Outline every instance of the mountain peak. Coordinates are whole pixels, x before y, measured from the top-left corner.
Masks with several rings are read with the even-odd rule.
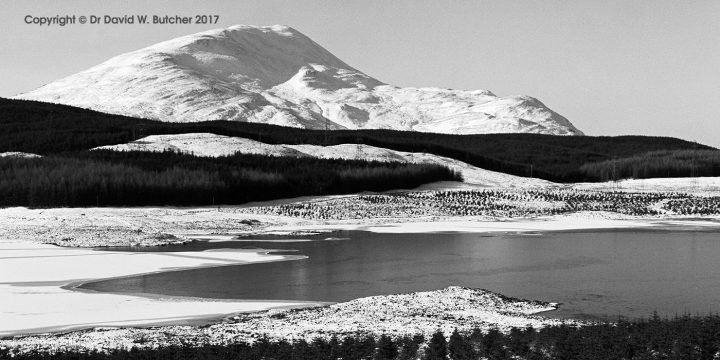
[[[467,91],[431,88],[400,88],[388,85],[350,66],[297,30],[285,25],[261,26],[236,25],[225,29],[215,29],[173,39],[115,57],[89,69],[56,81],[17,98],[61,103],[107,112],[175,122],[189,122],[209,120],[237,120],[309,128],[380,128],[449,133],[527,132],[576,135],[581,133],[568,120],[544,106],[540,101],[530,97],[498,97],[488,90]]]

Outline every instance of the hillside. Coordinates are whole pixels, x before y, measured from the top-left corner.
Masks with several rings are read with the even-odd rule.
[[[112,113],[154,119],[166,122],[192,122],[222,120],[261,123],[312,129],[391,129],[456,134],[499,133],[534,133],[564,135],[583,135],[568,120],[550,109],[537,99],[527,96],[498,97],[488,90],[469,91],[434,88],[402,88],[386,84],[350,66],[300,32],[287,26],[262,27],[239,25],[224,29],[218,29],[181,37],[117,56],[87,70],[50,83],[36,90],[21,94],[17,98],[67,104]]]
[[[414,153],[398,151],[361,144],[344,144],[328,146],[310,145],[305,144],[293,145],[268,144],[240,137],[231,137],[206,133],[190,133],[188,134],[156,135],[145,137],[129,143],[99,147],[92,150],[138,151],[161,152],[169,151],[210,157],[229,156],[235,154],[250,154],[270,156],[281,156],[308,157],[326,159],[341,159],[424,164],[431,164],[446,167],[462,175],[463,181],[470,184],[495,187],[532,187],[547,186],[551,184],[540,179],[530,179],[478,168],[457,160],[427,153]]]
[[[499,134],[455,135],[385,130],[311,130],[252,123],[221,121],[190,123],[168,123],[108,114],[64,105],[0,98],[0,152],[25,152],[45,155],[88,150],[94,147],[127,143],[149,135],[193,133],[206,133],[245,138],[268,144],[340,145],[357,143],[404,152],[422,152],[454,159],[479,168],[527,177],[531,176],[557,182],[604,181],[604,177],[579,170],[583,165],[644,154],[655,151],[696,150],[717,150],[708,146],[670,137],[624,136],[611,137],[571,136],[558,136],[534,134]],[[696,167],[693,173],[708,176],[720,176],[720,167],[710,164],[710,172],[700,172]]]

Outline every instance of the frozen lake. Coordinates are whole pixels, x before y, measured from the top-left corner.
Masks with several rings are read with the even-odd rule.
[[[185,251],[224,248],[252,248],[273,249],[289,254],[307,255],[307,259],[170,272],[110,280],[87,284],[83,288],[115,293],[146,293],[214,298],[302,300],[315,301],[343,301],[366,296],[440,289],[452,285],[483,288],[509,296],[562,303],[560,310],[546,314],[561,317],[596,318],[623,316],[650,316],[654,310],[661,315],[720,312],[720,231],[643,229],[639,230],[609,230],[523,234],[474,234],[464,233],[386,234],[357,231],[343,231],[303,237],[273,236],[246,238],[241,241],[197,242],[187,245],[145,249],[144,251]]]

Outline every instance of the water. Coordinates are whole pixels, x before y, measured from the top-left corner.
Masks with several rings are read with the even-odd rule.
[[[264,239],[214,243],[196,242],[189,245],[156,248],[149,251],[182,251],[218,248],[243,248],[254,247],[307,255],[309,259],[162,273],[86,284],[85,288],[108,292],[148,293],[216,298],[328,301],[343,301],[366,296],[438,289],[453,285],[488,289],[509,296],[563,303],[560,310],[546,314],[559,317],[614,319],[619,315],[630,317],[650,316],[654,311],[667,316],[686,313],[703,314],[720,311],[720,231],[617,230],[612,231],[556,232],[526,235],[514,234],[497,235],[458,233],[420,234],[380,234],[358,231],[345,231],[309,237],[315,241],[293,242],[271,242]]]

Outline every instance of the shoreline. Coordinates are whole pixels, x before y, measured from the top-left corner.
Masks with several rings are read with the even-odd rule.
[[[542,312],[555,309],[558,304],[507,297],[487,290],[451,286],[441,290],[374,296],[319,307],[285,310],[277,309],[236,315],[222,322],[206,326],[163,326],[146,328],[130,327],[106,327],[89,330],[16,337],[0,340],[0,346],[17,354],[21,354],[36,351],[43,353],[96,351],[105,352],[115,349],[151,349],[163,346],[185,346],[224,345],[241,342],[254,342],[261,338],[292,341],[302,339],[310,341],[316,338],[329,339],[333,336],[373,335],[387,334],[392,337],[421,333],[427,337],[439,329],[449,335],[455,329],[466,332],[476,329],[486,330],[497,327],[505,333],[514,327],[540,327],[563,324],[585,324],[579,321],[551,319],[536,315]]]
[[[153,294],[122,294],[98,292],[77,288],[78,284],[104,279],[128,277],[143,274],[199,268],[273,261],[285,261],[296,256],[266,254],[262,251],[237,251],[233,250],[167,254],[157,253],[127,253],[86,249],[72,249],[28,243],[0,242],[0,247],[7,255],[0,264],[0,307],[3,311],[0,323],[0,337],[41,332],[53,332],[111,326],[156,326],[160,324],[211,323],[232,314],[286,307],[304,307],[314,303],[295,301],[239,300],[177,297]],[[35,266],[38,258],[43,258],[43,267]],[[92,271],[92,276],[88,276],[88,271]]]
[[[188,313],[163,319],[154,318],[101,321],[77,324],[59,324],[50,326],[28,327],[21,329],[0,329],[0,336],[5,337],[21,336],[35,334],[39,331],[51,333],[100,327],[130,326],[135,327],[151,327],[169,324],[186,325],[210,325],[231,318],[237,314],[286,308],[302,308],[328,305],[334,303],[318,301],[277,300],[255,299],[219,299],[196,297],[187,297],[145,293],[106,293],[80,287],[83,285],[105,280],[140,276],[146,274],[185,270],[206,267],[295,260],[305,256],[299,255],[275,255],[267,249],[234,251],[229,252],[252,254],[271,258],[229,262],[216,264],[194,265],[185,267],[165,268],[144,272],[134,271],[123,275],[98,277],[67,281],[58,286],[58,280],[50,285],[35,281],[29,281],[11,283],[0,281],[0,295],[8,294],[1,285],[11,285],[22,288],[37,285],[43,290],[54,289],[79,295],[117,297],[145,300],[162,304],[181,302],[188,302],[194,304],[224,304],[234,306],[223,311]],[[467,220],[382,224],[345,224],[286,226],[267,229],[259,233],[291,234],[295,232],[307,233],[340,230],[358,230],[389,233],[399,233],[403,232],[422,233],[442,232],[452,228],[456,231],[479,233],[525,233],[565,231],[604,230],[623,230],[642,229],[675,230],[688,231],[687,226],[712,230],[720,228],[716,218],[684,219],[673,218],[653,219],[608,219],[601,217],[590,219],[582,214],[576,216],[558,216],[541,219],[516,219],[508,221],[480,222]],[[56,252],[75,251],[80,250],[95,254],[123,254],[115,251],[55,247]],[[241,234],[215,234],[199,241],[211,241],[219,239],[229,240]],[[192,253],[206,255],[203,260],[212,259],[212,255],[225,252],[215,250]],[[140,253],[124,252],[129,256],[140,254],[176,254],[179,252],[148,252]],[[584,222],[574,222],[578,217],[587,220]]]
[[[616,212],[599,210],[567,211],[552,215],[541,214],[554,209],[565,209],[563,200],[551,196],[566,196],[567,201],[582,201],[571,190],[546,189],[539,196],[550,196],[550,200],[543,200],[523,190],[516,194],[512,189],[464,201],[489,200],[489,210],[475,215],[452,215],[442,205],[462,206],[464,193],[434,189],[426,191],[391,192],[372,195],[356,194],[289,199],[235,206],[199,207],[85,208],[64,208],[42,209],[12,208],[0,209],[0,248],[7,256],[0,264],[0,308],[4,309],[0,323],[0,336],[11,336],[39,329],[50,330],[93,328],[99,326],[150,326],[170,322],[182,324],[216,324],[242,312],[254,312],[285,307],[304,307],[328,304],[323,302],[268,300],[238,300],[176,297],[153,294],[121,294],[103,293],[79,287],[96,281],[203,267],[234,265],[294,259],[296,255],[275,255],[266,249],[237,251],[126,252],[114,250],[98,250],[91,247],[178,245],[198,239],[213,241],[235,240],[239,235],[273,234],[302,234],[340,230],[358,230],[382,233],[417,233],[450,232],[532,234],[559,231],[638,229],[715,230],[720,228],[720,215],[677,214],[669,210],[651,215],[632,215],[621,213],[625,208],[618,207]],[[299,204],[321,210],[338,206],[345,210],[356,209],[358,216],[372,214],[373,201],[388,202],[387,212],[368,218],[319,218],[273,214],[271,210],[293,209]],[[664,194],[658,202],[642,194],[643,204],[649,209],[662,209]],[[428,204],[424,208],[405,210],[412,204]],[[619,196],[614,193],[594,192],[603,196]],[[36,265],[38,257],[44,259],[40,270]],[[594,209],[592,203],[573,203]],[[395,207],[394,199],[408,202]],[[688,197],[693,201],[705,199]]]
[[[229,301],[285,301],[283,300],[242,299],[237,300],[199,297],[191,297],[145,293],[109,293],[82,287],[97,282],[109,280],[116,280],[148,275],[197,269],[237,265],[256,264],[299,260],[308,258],[304,255],[282,255],[272,254],[276,250],[258,249],[260,251],[249,250],[247,251],[258,254],[281,257],[280,259],[264,260],[260,260],[251,262],[234,264],[223,264],[204,266],[201,265],[187,268],[169,269],[165,269],[141,273],[136,273],[112,277],[88,279],[70,282],[60,286],[60,289],[84,293],[127,295],[155,299],[170,298],[175,299],[198,300]],[[203,251],[200,253],[210,253],[213,251]]]
[[[104,293],[78,288],[79,284],[88,283],[87,279],[65,283],[60,290],[57,283],[41,286],[44,292],[52,288],[78,296],[122,299],[126,304],[165,310],[166,318],[161,318],[134,313],[131,308],[126,307],[123,312],[134,317],[94,323],[67,323],[50,326],[26,326],[22,329],[0,331],[0,345],[18,352],[42,349],[65,349],[60,351],[83,351],[134,347],[139,340],[154,339],[148,345],[163,346],[177,344],[178,338],[184,343],[197,344],[225,344],[235,341],[254,341],[260,333],[270,333],[276,339],[292,339],[324,336],[336,330],[344,334],[351,330],[361,332],[373,331],[376,320],[365,319],[350,325],[342,321],[373,312],[373,307],[366,307],[364,298],[338,303],[306,301],[212,299],[143,294]],[[383,232],[407,232],[407,228],[416,225],[413,232],[436,232],[450,229],[480,233],[542,233],[558,231],[580,231],[598,229],[611,230],[679,230],[683,231],[703,229],[714,230],[720,228],[717,217],[686,218],[668,217],[649,219],[608,219],[605,213],[590,217],[584,213],[570,215],[480,222],[460,219],[430,222],[369,224],[302,224],[271,227],[246,233],[305,234],[316,232],[321,233],[339,229],[361,230]],[[555,317],[550,314],[562,307],[562,303],[519,300],[544,305],[539,309],[519,315],[507,315],[505,307],[485,313],[486,319],[478,323],[455,322],[440,326],[440,318],[422,320],[422,331],[439,327],[449,333],[460,324],[467,326],[496,327],[507,330],[509,326],[524,326],[531,323],[535,327],[564,323],[583,324],[595,321]],[[121,251],[66,248],[22,242],[0,242],[0,248],[10,245],[20,252],[36,247],[61,253],[79,251],[95,254],[117,254]],[[269,249],[247,250],[238,253],[259,255],[253,262],[234,258],[231,263],[216,266],[245,264],[272,261],[290,261],[287,255],[272,255]],[[396,335],[408,328],[408,320],[396,319],[379,328]],[[406,294],[372,296],[390,309],[399,308],[391,300],[416,294]],[[298,316],[304,327],[299,331],[296,324],[274,321],[286,316]],[[240,234],[212,234],[202,241],[227,240]],[[332,308],[342,308],[346,319],[334,317],[326,312]],[[330,330],[318,330],[312,323],[330,321]],[[226,251],[195,251],[192,255],[222,255]],[[0,281],[0,299],[7,295],[7,283]],[[143,254],[173,254],[177,252],[157,252],[135,253],[127,252],[128,257]],[[186,264],[187,268],[162,269],[153,272],[175,271],[199,267]],[[14,287],[24,290],[33,284],[25,283]],[[167,309],[179,303],[182,314],[173,309]],[[56,295],[52,292],[42,295],[53,300]],[[245,328],[249,320],[253,327],[249,330]],[[108,278],[99,277],[89,281],[100,281]],[[434,306],[432,302],[426,302],[421,306]],[[119,277],[131,277],[137,274],[127,274]],[[514,299],[497,294],[502,299],[510,299]],[[401,327],[397,321],[405,321]],[[205,237],[196,233],[198,239]],[[401,307],[414,306],[407,303]],[[307,314],[307,319],[298,314]]]
[[[231,321],[241,315],[270,311],[278,311],[309,308],[336,304],[329,302],[312,302],[294,301],[295,305],[288,305],[289,301],[277,300],[255,300],[249,299],[245,300],[198,298],[178,296],[157,296],[157,299],[200,301],[206,303],[224,302],[238,304],[246,303],[250,304],[263,303],[263,308],[227,313],[223,312],[214,314],[190,315],[175,319],[158,320],[148,319],[146,323],[132,320],[125,324],[118,322],[94,325],[90,327],[83,325],[75,325],[57,326],[27,329],[21,332],[7,333],[0,333],[0,343],[4,340],[11,340],[21,338],[37,336],[60,336],[71,333],[111,329],[151,329],[171,326],[194,327],[202,327],[219,324]],[[155,294],[135,293],[121,294],[129,296],[153,298]],[[274,302],[280,305],[273,306]]]
[[[632,221],[625,220],[601,221],[597,222],[589,221],[592,226],[571,226],[559,227],[554,225],[569,225],[562,219],[551,219],[547,223],[551,228],[525,228],[525,224],[535,224],[536,219],[519,219],[507,221],[477,223],[475,227],[465,228],[460,232],[465,233],[540,236],[547,234],[568,232],[573,233],[593,232],[638,231],[680,232],[687,231],[706,231],[713,232],[720,229],[720,223],[717,218],[665,218],[661,219],[636,219]],[[366,231],[381,233],[453,233],[458,231],[446,231],[445,228],[455,226],[464,221],[440,221],[424,223],[402,223],[379,225],[364,225],[358,224],[352,227],[342,224],[328,225],[321,228],[312,226],[286,227],[251,234],[251,237],[271,234],[281,236],[290,236],[296,233],[300,235],[330,233],[337,230]],[[259,241],[271,243],[280,242],[292,242],[336,241],[338,238],[316,239],[291,239],[263,240],[238,238],[241,234],[215,234],[207,237],[199,236],[194,240],[210,242],[227,241],[232,242]],[[595,319],[599,317],[585,314],[579,318],[564,316],[554,316],[551,312],[559,310],[563,302],[552,302],[558,306],[554,309],[542,311],[555,319]],[[333,304],[338,302],[306,300],[311,306]],[[519,227],[505,228],[504,224],[515,222],[524,226]],[[264,299],[251,299],[259,301],[298,301],[281,299],[268,300]],[[405,226],[415,226],[419,224],[428,226],[413,227],[412,231],[406,231]],[[142,296],[148,293],[116,293]],[[276,251],[286,252],[289,250],[268,250],[263,253],[272,253]],[[161,297],[166,295],[148,294],[152,297],[157,296]],[[101,279],[92,281],[102,281],[110,279]],[[487,224],[491,225],[488,230]]]
[[[489,221],[481,221],[477,219],[446,219],[433,221],[393,222],[380,223],[373,221],[327,224],[288,224],[240,233],[203,235],[196,233],[190,239],[197,237],[203,241],[212,241],[220,238],[228,240],[242,234],[323,232],[337,230],[358,230],[387,233],[425,233],[449,231],[456,231],[478,233],[523,233],[604,229],[648,229],[685,227],[706,228],[711,229],[720,228],[720,223],[716,217],[687,218],[669,217],[665,216],[651,219],[618,219],[616,215],[608,218],[607,214],[595,214],[577,213],[568,215]],[[85,284],[109,279],[133,277],[145,274],[192,269],[202,267],[233,265],[274,261],[289,261],[300,255],[275,255],[265,248],[260,250],[231,251],[235,253],[248,253],[270,258],[263,259],[226,261],[220,263],[199,265],[195,264],[176,267],[164,267],[147,271],[137,270],[112,276],[96,275],[91,278],[71,279],[61,285],[41,286],[43,288],[53,288],[78,294],[114,296],[146,299],[165,303],[177,301],[234,303],[238,307],[231,309],[201,314],[186,314],[183,321],[174,317],[173,321],[180,323],[184,321],[210,323],[217,319],[242,312],[263,310],[278,307],[274,305],[291,303],[296,305],[279,305],[298,307],[325,304],[327,302],[316,302],[269,300],[237,300],[202,298],[186,298],[144,293],[105,293],[79,287]],[[57,253],[80,251],[84,251],[86,256],[101,254],[122,254],[130,256],[139,254],[174,255],[178,252],[154,252],[138,253],[75,248],[53,247]],[[57,284],[57,280],[39,279],[9,282],[0,275],[0,284],[29,286],[43,282],[53,281]],[[32,328],[62,329],[71,326],[76,329],[93,327],[95,323],[88,325],[62,325],[36,327]],[[132,326],[154,326],[164,320],[139,320],[135,319]],[[203,254],[202,260],[212,260],[212,255],[224,253],[221,250],[208,252],[192,252],[192,255]],[[0,337],[29,332],[21,329],[14,331],[7,329],[0,329]],[[114,320],[102,325],[122,323],[122,320]],[[15,242],[15,244],[38,245],[35,243]],[[8,293],[0,287],[0,294]],[[0,241],[0,246],[9,243]],[[47,249],[47,245],[41,247]]]
[[[263,232],[244,233],[254,235],[260,235],[267,233],[320,232],[342,230],[355,230],[379,233],[434,233],[453,232],[476,233],[521,233],[600,230],[647,229],[693,227],[697,230],[707,228],[720,228],[720,216],[694,217],[663,216],[653,217],[620,217],[615,214],[586,212],[578,213],[527,218],[499,219],[478,219],[474,217],[464,217],[429,219],[400,219],[405,221],[400,221],[396,218],[379,219],[374,223],[368,221],[364,224],[360,224],[341,220],[337,221],[327,221],[323,224],[310,224],[286,225],[279,227],[268,227]],[[241,233],[234,236],[245,234]]]

